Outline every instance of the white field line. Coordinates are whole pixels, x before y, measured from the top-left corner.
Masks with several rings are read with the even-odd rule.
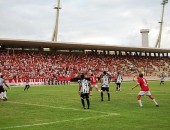
[[[113,114],[108,114],[110,115],[105,115],[92,117],[80,118],[78,118],[70,120],[65,120],[50,122],[44,123],[40,123],[28,125],[20,125],[16,126],[4,127],[0,128],[0,130],[7,129],[22,128],[26,127],[41,126],[54,124],[66,122],[76,121],[85,120],[93,119],[97,118],[101,118],[106,117],[113,116]]]
[[[6,129],[21,128],[27,127],[40,126],[55,124],[65,122],[78,121],[82,120],[86,120],[98,118],[108,117],[110,116],[121,115],[117,113],[109,113],[97,111],[87,110],[90,112],[96,112],[105,114],[106,115],[102,115],[93,117],[79,118],[68,120],[64,120],[51,122],[41,123],[26,125],[11,126],[7,127],[1,127],[0,130]],[[41,105],[35,104],[24,103],[14,102],[9,101],[7,102],[13,103],[25,105],[30,105],[34,106],[45,107],[59,109],[68,109],[78,111],[82,111],[82,108],[81,110],[79,109],[69,108],[57,107],[45,105]]]
[[[82,111],[83,110],[86,112],[92,112],[104,114],[108,114],[109,116],[109,114],[114,115],[121,115],[118,113],[112,113],[97,111],[89,109],[84,110],[83,108],[82,109],[70,108],[62,107],[58,107],[46,105],[35,104],[29,103],[25,103],[17,102],[7,101],[10,103],[18,104],[25,105],[36,106],[40,107],[44,107],[56,109],[70,110],[78,111]]]

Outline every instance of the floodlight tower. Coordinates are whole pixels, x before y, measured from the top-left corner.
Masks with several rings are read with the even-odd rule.
[[[160,48],[161,40],[162,30],[163,22],[164,10],[165,6],[168,2],[168,0],[163,0],[161,4],[162,4],[163,8],[162,7],[162,12],[161,21],[159,22],[160,24],[160,29],[157,41],[155,45],[155,48],[158,48],[156,47]]]
[[[60,0],[58,0],[58,3],[56,7],[53,8],[57,10],[56,17],[56,19],[55,26],[52,38],[52,41],[56,41],[57,42],[58,28],[59,16],[59,12],[61,8],[60,5]]]

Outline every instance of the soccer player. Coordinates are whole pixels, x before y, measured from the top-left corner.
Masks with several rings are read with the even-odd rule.
[[[121,74],[120,73],[120,72],[117,73],[116,82],[116,91],[121,91],[121,83],[123,79]]]
[[[110,79],[109,74],[108,76],[106,71],[104,71],[102,76],[101,77],[100,81],[101,79],[101,101],[103,101],[103,92],[106,91],[107,92],[108,100],[109,101],[110,101],[110,97],[109,88]]]
[[[92,95],[92,88],[94,88],[95,87],[97,91],[101,92],[100,91],[99,89],[98,91],[98,86],[96,78],[93,74],[91,74],[90,79],[90,85],[91,83],[90,91],[90,95]]]
[[[24,91],[29,89],[30,87],[29,83],[29,79],[27,77],[26,81]]]
[[[138,98],[137,96],[138,102],[140,107],[143,107],[141,99],[141,95],[142,96],[146,95],[147,96],[155,103],[156,107],[160,107],[159,106],[154,97],[152,96],[150,90],[149,92],[149,87],[147,83],[147,81],[144,77],[143,79],[143,75],[144,74],[140,73],[138,79],[137,78],[137,83],[133,88],[132,86],[132,90],[138,86],[140,85],[141,89],[139,93],[138,94]]]
[[[162,73],[160,77],[161,78],[160,81],[160,85],[163,84],[164,86],[164,79],[165,77],[163,73]]]
[[[8,97],[7,99],[7,92],[4,88],[3,85],[5,85],[5,86],[9,88],[7,89],[10,89],[9,86],[8,86],[3,78],[3,75],[0,75],[0,99],[5,100],[3,101],[7,101]]]
[[[91,108],[90,107],[89,92],[90,84],[88,80],[86,80],[84,74],[81,75],[81,80],[79,80],[79,89],[78,93],[80,96],[82,105],[84,109],[86,109],[85,104],[84,98],[85,100],[86,98],[87,105],[87,109]]]

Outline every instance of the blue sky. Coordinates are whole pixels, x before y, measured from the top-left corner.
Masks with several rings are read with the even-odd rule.
[[[149,46],[154,48],[158,35],[160,26],[158,22],[160,21],[162,8],[161,4],[162,0],[60,0],[61,6],[62,8],[60,12],[59,20],[59,24],[58,41],[63,42],[75,42],[82,43],[103,44],[107,45],[128,46],[132,46],[141,47],[141,38],[140,29],[149,29]],[[53,9],[56,4],[57,4],[57,0],[0,0],[0,38],[21,39],[32,40],[51,41],[55,23],[56,10]],[[170,48],[170,2],[165,7],[164,23],[163,28],[161,44],[161,48]]]

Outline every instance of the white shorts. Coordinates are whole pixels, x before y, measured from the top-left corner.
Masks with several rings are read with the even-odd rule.
[[[98,85],[96,84],[91,85],[92,88],[95,88],[93,87],[98,88]]]
[[[141,91],[137,94],[143,96],[145,95],[148,96],[152,95],[151,94],[151,92],[149,91]]]

